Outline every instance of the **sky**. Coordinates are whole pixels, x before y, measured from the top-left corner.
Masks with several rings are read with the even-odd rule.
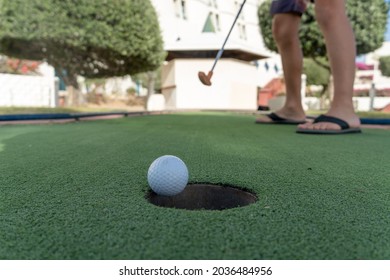
[[[385,34],[385,41],[390,41],[390,20],[389,18],[390,14],[390,10],[388,16],[387,30]],[[390,0],[386,0],[387,3],[390,3]]]

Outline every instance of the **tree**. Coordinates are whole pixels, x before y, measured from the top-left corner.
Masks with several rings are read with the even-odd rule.
[[[9,67],[7,63],[7,58],[5,56],[1,56],[0,54],[0,73],[8,73],[9,71]]]
[[[370,1],[352,0],[347,0],[347,11],[355,34],[356,40],[357,54],[364,54],[373,51],[381,46],[384,40],[384,36],[386,29],[387,19],[387,15],[389,8],[385,0],[374,0]],[[303,56],[312,58],[316,60],[319,57],[326,57],[326,48],[322,34],[315,19],[315,15],[313,5],[309,5],[308,9],[302,16],[302,23],[299,34],[302,45]],[[278,51],[272,36],[272,19],[269,13],[271,0],[266,0],[260,7],[258,12],[260,27],[266,47],[273,51]]]
[[[160,29],[155,11],[149,0],[119,0],[113,1],[97,0],[0,0],[0,52],[12,57],[35,60],[45,60],[51,65],[58,69],[67,85],[78,89],[77,76],[81,75],[87,78],[103,78],[128,75],[154,70],[160,66],[165,56]]]
[[[321,66],[312,59],[308,58],[304,59],[303,69],[303,73],[306,75],[307,79],[307,84],[312,85],[321,85],[323,88],[320,95],[323,95],[327,90],[329,84],[330,74],[330,73],[325,67]],[[323,58],[321,62],[321,64],[326,65],[327,62]]]
[[[356,50],[358,55],[367,53],[373,51],[381,46],[384,40],[384,36],[386,29],[387,19],[387,15],[389,8],[387,2],[383,0],[362,1],[358,0],[347,0],[347,10],[354,32],[356,40]],[[302,50],[304,57],[309,58],[329,72],[329,79],[327,84],[322,84],[325,90],[321,93],[326,94],[326,89],[333,90],[329,64],[327,60],[325,43],[322,34],[316,21],[313,5],[309,5],[307,10],[302,16],[302,22],[299,35],[302,46]],[[258,14],[260,27],[266,47],[272,51],[277,51],[277,47],[272,35],[272,19],[269,13],[270,10],[271,0],[267,0],[259,7]],[[332,95],[329,91],[329,97]],[[305,73],[309,76],[311,74]]]
[[[379,67],[383,76],[390,77],[390,56],[384,56],[379,58]]]
[[[155,76],[154,80],[153,78],[153,83],[154,85],[152,90],[153,92],[157,91],[161,89],[161,67],[154,71],[153,72],[155,73],[146,72],[137,74],[131,77],[141,85],[146,88],[150,87],[149,82],[150,84],[150,78],[151,76]]]

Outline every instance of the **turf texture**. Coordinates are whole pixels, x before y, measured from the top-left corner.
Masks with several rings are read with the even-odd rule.
[[[254,116],[216,113],[187,113],[48,125],[21,125],[0,127],[0,259],[187,259],[390,259],[390,130],[365,129],[362,134],[329,136],[295,134],[295,126],[254,124]],[[248,206],[220,211],[202,210],[193,211],[159,207],[149,203],[145,197],[149,189],[146,178],[147,170],[155,158],[168,154],[179,156],[187,165],[192,183],[224,184],[248,189],[257,194],[259,201]]]

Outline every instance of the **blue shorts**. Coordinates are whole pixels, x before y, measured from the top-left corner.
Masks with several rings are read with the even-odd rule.
[[[291,13],[299,15],[302,15],[305,11],[305,6],[304,6],[300,4],[295,0],[273,0],[271,6],[271,11],[270,11],[272,16],[276,14],[285,13]],[[312,3],[315,0],[311,0]]]

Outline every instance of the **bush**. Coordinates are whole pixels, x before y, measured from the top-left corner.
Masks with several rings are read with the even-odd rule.
[[[382,75],[389,77],[390,77],[390,56],[384,56],[379,59],[379,67],[382,73]]]
[[[0,0],[0,53],[23,59],[44,60],[58,69],[66,69],[67,76],[66,83],[76,86],[75,76],[80,75],[90,78],[121,76],[154,70],[161,64],[164,58],[163,44],[158,21],[155,11],[149,0],[119,0],[113,1],[97,0]]]

